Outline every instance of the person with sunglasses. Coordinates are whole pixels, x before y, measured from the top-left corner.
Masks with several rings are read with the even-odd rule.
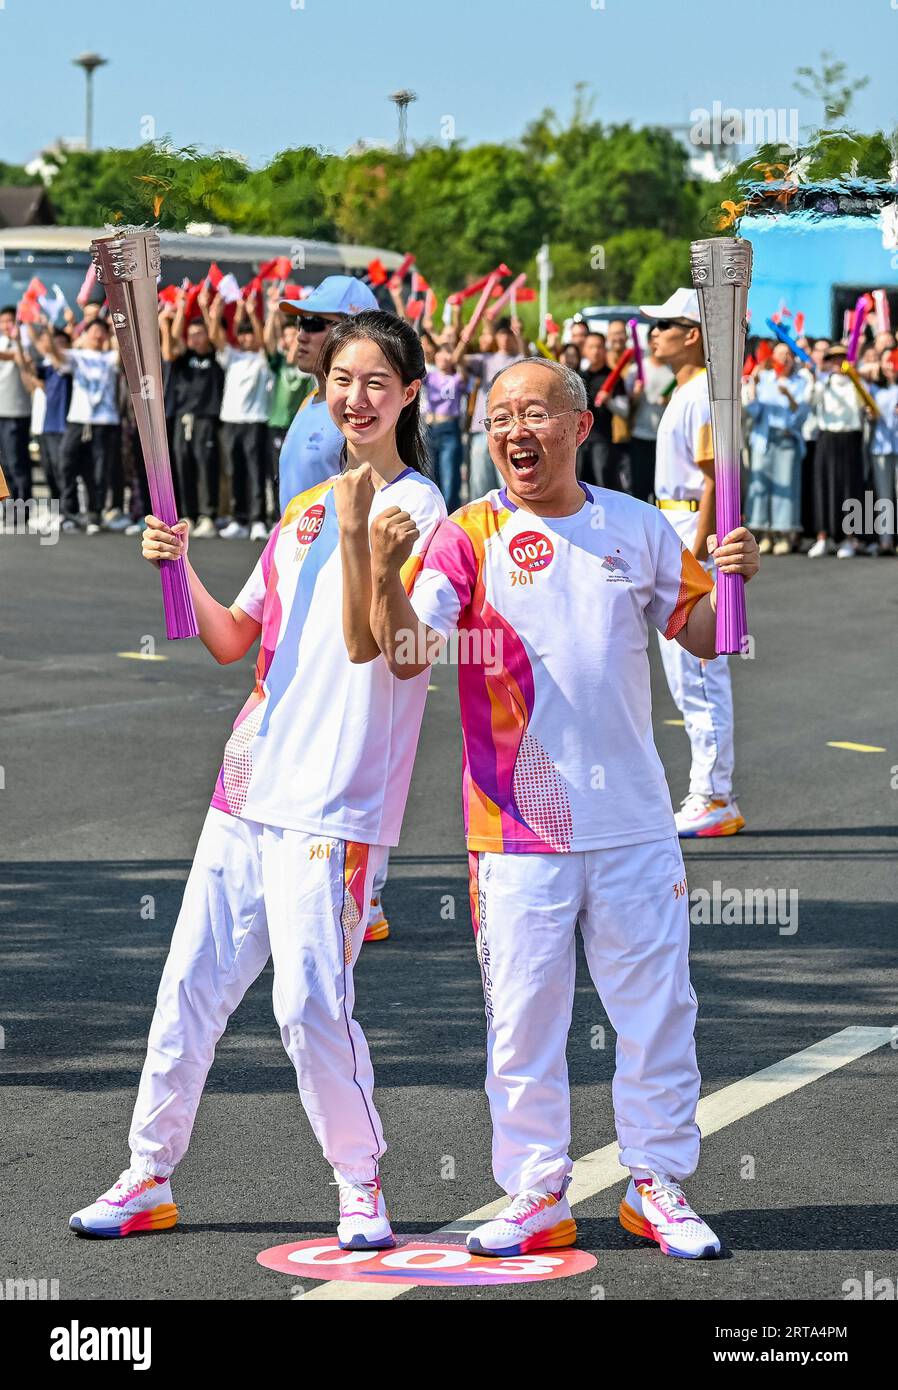
[[[655,488],[656,502],[684,544],[708,572],[713,570],[707,542],[715,527],[715,476],[710,403],[697,294],[693,289],[679,288],[663,305],[641,306],[641,312],[653,322],[654,358],[671,370],[677,383],[659,422],[656,445]],[[684,838],[733,835],[744,828],[745,820],[733,794],[734,752],[734,713],[729,663],[726,655],[699,658],[686,647],[659,634],[661,657],[671,695],[683,718],[691,749],[690,787],[676,816],[677,833]]]
[[[491,457],[504,485],[455,512],[437,531],[410,596],[401,581],[403,516],[382,513],[372,528],[370,630],[396,676],[414,679],[455,630],[466,635],[457,665],[464,754],[463,796],[470,865],[470,893],[487,1020],[487,1090],[493,1127],[493,1171],[509,1205],[467,1237],[469,1251],[504,1257],[574,1243],[577,1231],[566,1194],[571,1175],[569,1089],[565,1056],[575,988],[575,934],[579,924],[591,975],[618,1040],[613,1097],[621,1164],[632,1178],[619,1212],[624,1229],[658,1242],[665,1254],[694,1259],[719,1253],[719,1240],[688,1203],[680,1185],[698,1163],[700,1135],[695,1119],[700,1083],[693,1037],[697,1002],[689,980],[689,902],[684,865],[664,771],[653,741],[648,643],[652,626],[701,660],[715,655],[715,583],[658,510],[631,496],[577,481],[575,453],[593,426],[587,393],[579,373],[542,357],[510,366],[492,380],[485,420]],[[755,539],[740,526],[714,552],[722,569],[751,577],[758,567]]]
[[[366,284],[352,276],[332,276],[325,278],[304,300],[281,299],[279,309],[298,329],[295,364],[299,371],[315,377],[315,387],[303,400],[286,433],[279,456],[279,507],[282,516],[293,497],[339,472],[345,438],[330,417],[325,397],[326,385],[321,366],[324,348],[330,330],[346,318],[364,311],[378,309],[376,298]]]

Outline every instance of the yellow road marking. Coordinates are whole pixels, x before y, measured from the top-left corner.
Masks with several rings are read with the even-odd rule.
[[[435,691],[439,689],[438,685],[429,684],[427,688],[428,692]]]
[[[883,752],[888,751],[883,747],[847,741],[828,741],[827,746],[851,751],[866,752]]]
[[[685,721],[681,719],[666,719],[663,721],[665,725],[674,726],[685,727]]]
[[[136,651],[130,652],[120,652],[116,654],[120,657],[126,659],[153,661],[163,661],[167,660],[167,656],[160,654],[153,654]]]

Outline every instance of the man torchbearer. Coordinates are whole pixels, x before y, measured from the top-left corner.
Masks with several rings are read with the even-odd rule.
[[[700,1137],[695,1118],[700,1083],[693,1036],[697,1001],[688,977],[689,895],[670,799],[652,734],[648,644],[650,626],[700,660],[716,654],[714,581],[658,510],[628,495],[578,482],[575,453],[593,425],[581,376],[553,360],[533,359],[504,368],[491,383],[484,424],[502,487],[460,509],[437,529],[410,597],[401,584],[403,512],[385,511],[373,525],[371,631],[395,676],[413,678],[454,629],[472,634],[458,672],[464,751],[464,798],[473,916],[487,1015],[487,1088],[493,1127],[493,1172],[510,1201],[498,1217],[472,1231],[467,1244],[474,1253],[501,1256],[574,1243],[577,1233],[566,1194],[571,1175],[569,1095],[565,1051],[574,994],[576,928],[580,928],[592,978],[618,1039],[613,1094],[621,1163],[632,1177],[619,1217],[627,1230],[657,1241],[665,1253],[693,1259],[718,1253],[720,1241],[688,1204],[680,1183],[697,1167]],[[713,546],[719,570],[751,576],[758,568],[755,539],[741,526]]]

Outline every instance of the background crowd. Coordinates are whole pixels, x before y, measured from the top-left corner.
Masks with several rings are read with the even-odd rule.
[[[281,456],[340,447],[343,442],[328,420],[315,365],[328,330],[341,314],[347,284],[366,308],[376,303],[362,283],[341,277],[285,307],[277,284],[228,306],[206,281],[197,292],[170,291],[160,297],[159,321],[165,408],[178,509],[197,537],[264,540],[303,481],[301,463],[281,469]],[[865,327],[856,370],[867,397],[842,369],[847,344],[821,338],[796,340],[811,361],[800,361],[785,343],[753,338],[743,380],[745,519],[766,552],[778,555],[805,548],[810,557],[894,554],[898,441],[898,351],[891,331],[877,332],[872,319]],[[99,289],[77,313],[66,306],[52,322],[42,313],[25,325],[19,304],[0,309],[0,461],[13,498],[32,499],[40,474],[65,532],[139,531],[152,505],[131,403]],[[500,483],[489,456],[484,420],[486,391],[493,376],[512,361],[536,351],[563,361],[582,375],[594,419],[578,455],[581,479],[653,501],[655,436],[675,379],[653,353],[653,331],[642,325],[642,369],[615,370],[632,342],[627,322],[612,319],[600,333],[578,315],[562,331],[550,322],[544,340],[530,342],[518,317],[483,317],[475,333],[464,327],[459,304],[438,327],[427,314],[416,316],[427,364],[422,411],[434,473],[450,510]],[[863,504],[865,496],[887,506],[864,512],[864,525],[846,521],[850,499]],[[402,315],[409,307],[394,288],[394,310]]]

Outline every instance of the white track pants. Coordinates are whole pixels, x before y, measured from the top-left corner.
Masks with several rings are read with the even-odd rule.
[[[734,724],[732,690],[728,658],[723,655],[706,662],[687,652],[676,640],[667,640],[659,633],[662,661],[672,697],[684,720],[692,755],[689,792],[721,798],[731,796],[734,764]]]
[[[338,1180],[371,1181],[386,1146],[373,1098],[373,1073],[366,1039],[353,1017],[353,966],[363,942],[374,875],[384,849],[281,829],[232,816],[213,808],[204,823],[161,982],[130,1134],[133,1166],[151,1175],[168,1176],[185,1153],[215,1048],[228,1020],[271,956],[274,964],[273,1004],[284,1046],[295,1067],[301,1100],[320,1145]]]
[[[613,1099],[621,1165],[633,1171],[658,1169],[683,1180],[698,1163],[700,1135],[695,1119],[700,1083],[693,1037],[697,1002],[688,977],[689,920],[685,870],[678,839],[576,853],[483,853],[471,855],[471,896],[487,1013],[487,1089],[493,1125],[493,1173],[508,1194],[529,1188],[556,1192],[571,1169],[569,1089],[566,1056],[575,985],[575,928],[580,925],[590,973],[617,1038]]]

